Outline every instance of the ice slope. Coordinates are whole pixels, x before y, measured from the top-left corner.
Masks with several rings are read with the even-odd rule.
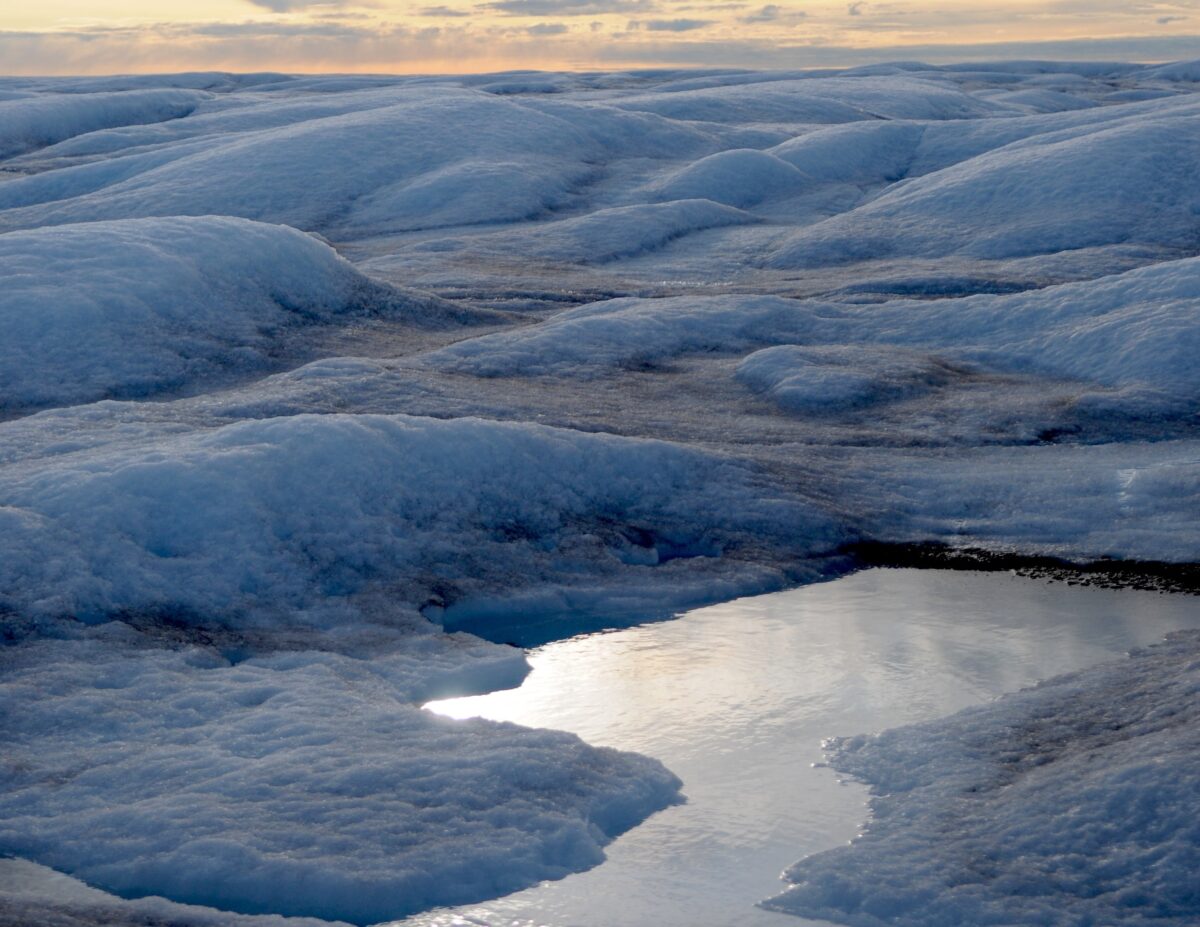
[[[705,296],[601,301],[561,312],[542,324],[460,341],[427,355],[427,362],[439,368],[485,376],[546,375],[593,378],[697,353],[745,353],[749,348],[790,343],[805,347],[758,352],[742,361],[738,377],[757,390],[772,392],[782,385],[801,406],[818,403],[826,390],[832,406],[852,397],[894,398],[923,378],[945,376],[944,361],[980,370],[1068,379],[1093,386],[1095,403],[1128,403],[1146,414],[1189,413],[1200,395],[1200,377],[1193,359],[1200,348],[1194,310],[1200,299],[1200,259],[1188,257],[1093,280],[1004,295],[987,294],[936,300],[901,300],[857,306],[824,301],[761,296]]]
[[[699,352],[734,352],[773,342],[807,339],[823,310],[838,314],[839,308],[772,297],[678,297],[659,299],[628,298],[598,302],[561,312],[541,325],[461,341],[430,354],[426,361],[441,369],[484,376],[553,375],[576,378],[601,376],[657,364],[681,355]]]
[[[943,720],[832,742],[832,765],[873,787],[872,820],[863,836],[849,846],[811,857],[786,872],[795,887],[766,904],[773,909],[857,927],[1016,924],[1192,924],[1196,913],[1195,871],[1200,861],[1200,833],[1195,816],[1200,725],[1195,694],[1200,684],[1200,640],[1194,632],[1180,632],[1164,644],[1133,653],[1128,660],[1065,676]]]
[[[874,121],[826,128],[798,136],[770,150],[769,154],[790,164],[809,178],[812,185],[842,182],[870,185],[899,180],[907,172],[926,128],[922,124],[902,121]]]
[[[1200,538],[1196,527],[1200,504],[1200,444],[1196,440],[1116,441],[1103,443],[1058,445],[1034,439],[1023,445],[962,450],[953,454],[906,449],[868,450],[852,455],[843,450],[831,455],[830,468],[839,464],[851,471],[839,488],[864,508],[857,522],[865,536],[910,543],[933,538],[955,545],[980,547],[1000,551],[1024,550],[1083,562],[1107,558],[1193,563]]]
[[[124,614],[167,614],[177,621],[233,627],[327,626],[350,620],[338,610],[327,616],[320,606],[375,592],[415,607],[431,600],[441,605],[465,596],[587,577],[618,582],[620,574],[653,571],[625,554],[633,547],[695,549],[734,566],[766,543],[783,550],[817,551],[837,543],[838,527],[818,506],[763,490],[751,469],[737,462],[679,446],[526,424],[366,415],[294,415],[181,434],[160,426],[112,446],[14,463],[0,470],[0,612],[101,620]]]
[[[879,308],[877,339],[936,348],[953,355],[1012,371],[1035,371],[1125,390],[1152,406],[1155,400],[1192,412],[1200,392],[1200,375],[1193,360],[1200,345],[1195,309],[1200,302],[1200,259],[1190,258],[1162,263],[1112,276],[1005,296],[983,295],[929,303],[900,303]]]
[[[69,640],[45,640],[5,648],[2,660],[7,768],[0,806],[0,845],[122,896],[158,895],[244,913],[301,914],[366,924],[437,905],[479,900],[597,864],[603,843],[675,799],[680,782],[655,760],[586,745],[573,735],[484,722],[451,723],[411,705],[404,665],[395,674],[386,656],[365,660],[302,649],[231,662],[206,646],[156,646],[121,624],[112,624]]]
[[[751,224],[759,220],[753,215],[709,200],[685,198],[659,204],[643,204],[596,210],[586,215],[542,224],[536,229],[471,236],[467,238],[435,238],[414,247],[417,252],[450,253],[461,249],[519,259],[538,258],[542,260],[583,264],[599,264],[652,252],[684,236],[709,229]]]
[[[236,93],[206,98],[187,119],[148,124],[128,125],[84,133],[47,147],[32,156],[13,160],[16,165],[53,159],[58,160],[109,157],[149,147],[155,147],[197,138],[211,138],[251,131],[259,131],[399,103],[395,89],[385,88],[354,92],[348,91],[314,97],[275,99],[265,94],[243,99]]]
[[[146,396],[192,386],[205,379],[277,367],[290,329],[386,312],[428,325],[446,321],[436,300],[406,295],[369,281],[325,244],[293,229],[225,217],[127,220],[15,232],[0,237],[0,324],[6,336],[0,341],[0,412],[114,397]]]
[[[1001,112],[1001,108],[947,86],[927,81],[893,77],[882,79],[862,77],[849,79],[836,78],[789,80],[689,89],[643,96],[632,95],[619,102],[620,106],[679,119],[746,123],[824,124],[873,119],[957,119],[982,117]]]
[[[797,340],[815,347],[768,350],[749,356],[739,369],[739,379],[780,399],[785,391],[801,404],[819,401],[821,391],[829,388],[831,400],[844,389],[860,398],[893,398],[923,379],[937,378],[935,357],[969,369],[1070,379],[1085,387],[1074,402],[1102,414],[1122,408],[1147,416],[1192,414],[1200,393],[1200,383],[1194,359],[1199,349],[1196,308],[1200,301],[1200,260],[1188,257],[1093,280],[1004,295],[984,294],[962,298],[900,301],[817,314],[811,302],[799,303],[796,311],[812,315],[812,322]],[[917,361],[914,351],[927,357]]]
[[[29,150],[50,145],[78,135],[110,127],[179,119],[193,112],[208,95],[201,92],[156,88],[118,93],[50,94],[0,101],[0,160]]]
[[[155,918],[192,927],[335,927],[343,927],[343,923],[309,918],[285,918],[273,915],[241,916],[226,911],[174,903],[160,897],[126,900],[94,888],[61,873],[18,858],[0,860],[0,906],[9,920],[18,923],[37,923],[41,927],[92,927],[99,923],[116,927],[153,923]]]
[[[0,215],[0,227],[20,227],[145,216],[225,214],[285,224],[345,237],[414,229],[526,219],[563,205],[595,174],[594,163],[617,157],[657,157],[700,149],[707,154],[715,145],[713,134],[646,115],[609,108],[535,104],[457,88],[415,86],[396,91],[391,105],[381,105],[377,95],[367,95],[357,110],[254,131],[218,132],[199,148],[195,139],[182,140],[190,149],[164,163],[148,161],[131,176],[118,159],[109,169],[122,172],[110,180],[91,178],[68,198],[51,188],[37,204],[25,190],[25,204]],[[344,156],[348,137],[353,139],[355,159],[348,169]]]
[[[1130,242],[1161,247],[1194,248],[1200,240],[1200,187],[1194,154],[1200,138],[1200,114],[1189,108],[1112,126],[1099,126],[1040,136],[1005,146],[895,186],[859,208],[803,230],[767,258],[771,267],[796,268],[897,255],[937,256],[956,253],[983,259],[1004,259]]]
[[[447,901],[484,897],[595,864],[611,836],[673,799],[678,783],[652,761],[590,749],[564,735],[433,721],[414,707],[429,696],[514,684],[526,669],[521,653],[445,629],[556,636],[811,578],[847,564],[829,553],[848,540],[940,541],[1030,552],[1196,561],[1200,543],[1200,453],[1196,433],[1197,107],[1189,67],[1013,62],[946,68],[910,63],[832,72],[657,71],[429,77],[229,75],[0,81],[1,106],[56,107],[64,100],[195,95],[195,110],[170,121],[64,119],[65,135],[0,162],[0,342],[7,421],[0,422],[0,732],[22,752],[0,780],[0,853],[22,853],[114,890],[239,909],[368,920]],[[215,919],[143,901],[111,918]],[[483,335],[456,323],[487,318]]]

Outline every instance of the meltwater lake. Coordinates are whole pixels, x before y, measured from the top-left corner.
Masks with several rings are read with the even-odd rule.
[[[404,927],[646,927],[790,927],[818,923],[758,909],[755,903],[784,889],[779,872],[802,857],[844,843],[853,837],[867,817],[867,792],[820,766],[824,738],[877,730],[945,715],[1046,678],[1118,657],[1130,648],[1155,642],[1171,630],[1200,627],[1200,598],[1068,585],[997,573],[875,569],[830,582],[693,610],[678,619],[553,642],[530,651],[533,671],[519,689],[432,703],[427,708],[451,717],[482,717],[574,732],[590,743],[646,753],[661,760],[683,779],[687,803],[664,810],[611,844],[600,867],[484,904],[437,910],[395,923]]]

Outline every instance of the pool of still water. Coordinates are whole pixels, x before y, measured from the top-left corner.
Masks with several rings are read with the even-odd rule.
[[[1200,598],[1053,584],[1004,574],[874,569],[828,583],[696,609],[676,620],[554,642],[529,652],[533,671],[519,689],[430,704],[431,710],[455,717],[475,716],[572,731],[588,742],[656,756],[683,779],[687,803],[662,811],[611,844],[600,867],[487,903],[430,912],[396,923],[405,927],[462,925],[572,927],[800,927],[811,922],[755,908],[755,902],[781,891],[780,871],[804,856],[851,840],[866,817],[866,791],[820,766],[823,739],[939,717],[1053,675],[1105,661],[1181,627],[1200,627]]]

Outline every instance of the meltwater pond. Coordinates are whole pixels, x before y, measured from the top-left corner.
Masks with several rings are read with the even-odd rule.
[[[558,641],[530,651],[533,672],[519,689],[432,703],[430,709],[455,717],[477,716],[575,732],[589,742],[655,755],[684,780],[687,803],[663,811],[609,845],[607,861],[595,869],[480,905],[434,911],[398,923],[406,927],[534,927],[793,927],[810,922],[756,908],[754,903],[783,889],[778,873],[803,856],[839,845],[853,837],[866,815],[866,790],[840,784],[832,770],[818,766],[824,737],[871,731],[940,716],[1057,674],[1105,661],[1183,627],[1200,627],[1200,601],[1193,597],[1070,586],[1003,574],[873,569],[837,581],[696,609],[673,621]]]

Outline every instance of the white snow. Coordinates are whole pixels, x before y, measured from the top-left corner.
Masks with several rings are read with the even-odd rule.
[[[0,272],[6,283],[0,294],[0,323],[6,336],[0,344],[0,411],[117,397],[142,396],[193,385],[204,379],[276,366],[288,330],[372,313],[419,314],[424,308],[430,323],[439,321],[434,301],[408,300],[365,278],[324,243],[293,229],[229,218],[210,217],[115,221],[15,232],[0,236]]]
[[[1196,913],[1195,871],[1200,859],[1200,831],[1195,814],[1200,723],[1195,695],[1200,687],[1200,634],[1182,631],[1164,644],[1136,652],[1127,660],[1064,676],[943,720],[832,742],[832,764],[873,787],[872,820],[864,834],[848,847],[810,857],[785,873],[796,886],[766,904],[777,910],[860,927],[883,925],[1040,924],[1192,924]]]
[[[1194,248],[1200,239],[1196,224],[1200,187],[1193,154],[1200,139],[1200,113],[1191,107],[1138,120],[1034,136],[896,186],[862,207],[801,232],[769,258],[774,267],[803,267],[875,256],[964,254],[980,258],[1004,259],[1134,241],[1150,245]]]
[[[703,198],[672,198],[671,202],[614,207],[595,211],[584,216],[549,222],[518,235],[507,232],[471,236],[468,242],[458,238],[435,238],[417,246],[420,251],[449,252],[465,248],[518,259],[536,258],[552,262],[601,263],[646,254],[687,235],[708,229],[755,223],[759,219],[747,213]]]
[[[56,143],[75,136],[115,126],[157,122],[182,118],[194,111],[208,95],[195,91],[156,88],[120,93],[48,94],[0,100],[0,159]]]
[[[803,338],[814,326],[813,318],[821,307],[772,297],[702,298],[679,297],[668,299],[623,299],[594,303],[560,313],[541,325],[461,341],[428,356],[428,362],[444,369],[469,372],[483,376],[542,375],[589,377],[662,362],[681,354],[705,351],[730,352],[773,341]]]
[[[586,570],[593,578],[627,569],[622,553],[636,536],[642,546],[666,545],[723,552],[736,562],[738,549],[770,536],[811,551],[830,545],[838,537],[835,523],[816,506],[756,488],[752,470],[732,460],[676,445],[521,424],[357,414],[286,416],[182,434],[161,427],[114,446],[19,462],[0,472],[0,607],[25,615],[72,615],[95,621],[119,612],[173,614],[180,622],[259,627],[345,623],[342,611],[327,617],[320,607],[374,591],[416,606],[432,595],[441,600],[569,578]]]
[[[853,540],[935,541],[1086,559],[1104,556],[1195,562],[1200,550],[1200,385],[1196,309],[1200,302],[1200,118],[1194,62],[1163,66],[1033,61],[934,67],[912,62],[832,72],[662,71],[407,77],[196,74],[97,78],[9,78],[0,82],[0,614],[4,739],[22,753],[0,787],[0,853],[52,867],[126,896],[157,896],[112,917],[206,919],[170,905],[370,921],[456,900],[481,899],[597,864],[605,841],[674,799],[678,783],[653,760],[595,751],[566,735],[431,720],[414,707],[432,694],[514,685],[526,668],[520,652],[446,629],[519,640],[670,615],[681,607],[811,580],[848,566],[838,547]],[[1072,875],[1135,903],[1136,876],[1081,862]],[[1033,920],[1052,904],[1039,875],[1026,887],[1009,873]],[[994,896],[962,875],[962,894],[995,913]],[[900,856],[885,865],[892,885],[918,885]],[[1169,767],[1175,755],[1149,734],[1141,743]],[[873,830],[909,840],[898,816]],[[1045,820],[1061,795],[1047,785]]]
[[[9,648],[3,653],[8,772],[0,812],[0,840],[8,852],[26,855],[121,896],[157,895],[244,913],[299,914],[368,923],[441,904],[478,900],[593,865],[602,858],[602,844],[674,798],[679,782],[655,760],[586,746],[574,735],[483,722],[449,723],[410,704],[411,646],[395,669],[384,656],[363,660],[310,651],[285,652],[231,663],[207,647],[157,647],[117,624],[88,635]],[[429,655],[448,660],[444,645]]]

